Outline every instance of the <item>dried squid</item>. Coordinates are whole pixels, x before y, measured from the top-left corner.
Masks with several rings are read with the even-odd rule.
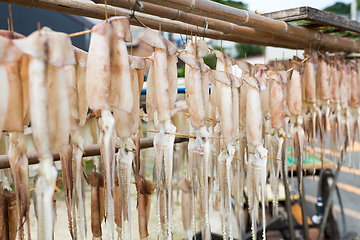
[[[210,239],[211,235],[209,219],[209,198],[208,185],[210,148],[209,133],[206,128],[206,114],[208,103],[209,93],[208,89],[209,79],[209,72],[210,68],[201,61],[202,57],[206,55],[208,51],[206,44],[204,48],[199,47],[197,39],[194,46],[190,45],[185,50],[180,53],[179,58],[183,60],[188,66],[187,78],[188,78],[187,86],[188,101],[191,127],[190,129],[190,133],[195,135],[195,138],[190,139],[188,144],[189,162],[189,176],[191,180],[191,198],[192,202],[191,207],[191,211],[193,231],[194,231],[195,213],[195,196],[197,187],[199,188],[199,192],[201,207],[201,228],[203,239]],[[196,183],[196,177],[198,180]]]
[[[40,161],[39,172],[39,176],[35,186],[36,204],[38,222],[38,239],[51,239],[53,236],[53,230],[55,219],[55,213],[53,203],[54,186],[56,183],[57,172],[54,166],[51,151],[57,151],[62,152],[65,148],[68,142],[70,129],[69,116],[69,105],[67,97],[67,89],[65,80],[65,73],[64,66],[75,64],[75,59],[70,39],[66,34],[62,33],[54,32],[47,28],[44,28],[40,31],[34,32],[26,38],[14,40],[15,45],[25,53],[30,56],[30,60],[28,68],[29,83],[30,113],[35,147]]]
[[[17,62],[21,56],[21,52],[16,48],[11,39],[0,36],[0,103],[1,101],[0,108],[0,129],[2,130],[4,127],[7,114],[10,95],[9,92],[12,84],[10,82],[6,66],[6,64],[13,64],[13,62]]]
[[[136,154],[132,151],[136,149],[134,139],[135,135],[138,131],[139,117],[140,112],[139,105],[140,96],[139,95],[139,77],[141,80],[143,74],[141,70],[145,67],[145,60],[139,57],[129,56],[131,78],[129,79],[131,85],[132,99],[134,99],[132,108],[130,112],[114,109],[115,127],[119,143],[119,150],[116,156],[116,162],[118,178],[120,190],[120,206],[125,205],[125,212],[121,210],[121,214],[122,224],[121,222],[122,229],[119,229],[119,234],[124,238],[125,233],[123,228],[125,219],[128,219],[128,229],[129,239],[131,239],[131,217],[130,210],[131,204],[130,194],[131,166]]]
[[[316,121],[318,112],[318,107],[316,103],[316,92],[317,88],[316,86],[315,63],[315,58],[316,56],[314,52],[309,52],[303,55],[308,59],[305,63],[304,74],[305,101],[303,112],[304,120],[304,130],[307,137],[307,140],[309,143],[311,138],[311,146],[313,149],[313,153],[314,153],[316,129]],[[314,163],[314,169],[315,167],[315,161]],[[315,169],[314,172],[315,174]]]
[[[351,90],[349,106],[350,108],[350,121],[349,119],[350,126],[349,124],[350,129],[349,142],[352,149],[351,148],[352,153],[350,153],[349,163],[350,167],[353,162],[354,145],[357,129],[359,127],[357,124],[359,118],[358,111],[360,104],[359,80],[358,77],[358,67],[356,63],[353,63],[349,64],[351,69],[350,78],[350,84]]]
[[[318,63],[316,77],[316,81],[318,85],[317,87],[318,103],[318,121],[321,149],[321,156],[322,164],[324,164],[325,146],[326,137],[327,133],[328,121],[330,113],[330,88],[329,84],[330,80],[329,66],[325,55],[319,54],[318,57]],[[358,81],[356,75],[356,82]],[[355,83],[357,87],[358,84]],[[356,94],[359,95],[359,93]],[[354,131],[355,133],[355,128]]]
[[[287,80],[287,74],[286,70],[281,72],[268,72],[268,77],[272,80],[271,84],[270,95],[270,114],[271,126],[273,130],[273,134],[271,140],[270,156],[274,159],[270,159],[270,183],[272,188],[273,198],[273,212],[276,216],[278,213],[278,189],[280,166],[280,162],[276,159],[281,159],[282,151],[282,147],[284,140],[285,135],[284,126],[284,121],[285,111],[283,102],[285,101],[282,86],[282,82]]]
[[[110,230],[109,235],[110,239],[114,239],[114,205],[113,194],[115,174],[115,120],[111,113],[110,108],[119,109],[129,113],[133,105],[133,98],[132,91],[127,90],[131,87],[131,80],[127,50],[125,45],[125,41],[131,41],[131,36],[129,24],[129,19],[126,17],[113,17],[93,27],[92,35],[89,48],[89,55],[87,61],[86,84],[86,91],[89,107],[94,110],[101,110],[101,115],[100,126],[103,136],[101,141],[101,145],[103,150],[102,157],[103,172],[105,177],[105,191],[107,220],[109,219]]]
[[[341,117],[340,94],[340,71],[339,67],[340,62],[338,60],[334,59],[335,60],[330,63],[331,68],[330,73],[330,80],[329,84],[330,90],[330,116],[331,136],[330,147],[332,151],[334,164],[335,164],[335,152],[337,148],[337,141],[340,137],[340,123]]]
[[[70,144],[71,142],[72,159],[71,164],[67,163],[63,169],[63,175],[66,176],[73,173],[65,172],[66,171],[72,171],[74,174],[74,178],[65,178],[67,191],[74,191],[71,195],[67,194],[67,202],[69,226],[71,234],[76,235],[76,239],[82,239],[86,232],[85,198],[83,171],[84,173],[84,164],[82,161],[83,149],[85,141],[80,134],[80,127],[84,125],[87,112],[86,89],[86,65],[87,53],[74,47],[74,52],[77,64],[65,67],[70,113]],[[71,154],[65,151],[64,160]],[[73,181],[70,186],[69,181]],[[73,224],[72,220],[76,221]]]
[[[157,213],[158,221],[157,234],[160,235],[161,227],[160,206],[161,204],[160,199],[163,194],[159,193],[163,191],[164,205],[161,206],[165,208],[165,222],[166,228],[164,234],[168,240],[172,238],[173,225],[172,224],[172,209],[171,205],[172,201],[171,180],[172,180],[173,148],[175,136],[170,133],[175,133],[176,127],[171,124],[170,117],[171,110],[174,106],[174,97],[177,93],[177,83],[172,82],[178,80],[173,77],[175,68],[171,65],[177,63],[173,60],[172,56],[176,54],[176,47],[165,39],[159,34],[148,28],[144,32],[142,38],[144,42],[154,47],[155,47],[153,67],[153,87],[151,95],[152,95],[156,106],[154,116],[155,128],[159,130],[159,132],[155,134],[154,140],[155,156],[155,170],[157,189],[157,198],[158,202]],[[160,186],[163,185],[164,189]]]
[[[232,230],[231,225],[232,221],[231,212],[231,201],[232,173],[231,171],[232,161],[235,151],[234,145],[236,145],[238,130],[237,130],[239,123],[236,119],[237,126],[233,126],[234,118],[238,119],[239,113],[238,111],[233,111],[233,103],[239,102],[238,94],[239,90],[238,90],[241,85],[241,80],[230,73],[215,70],[217,71],[211,71],[212,76],[216,81],[221,83],[220,88],[220,94],[221,98],[220,107],[221,121],[222,137],[224,137],[223,144],[220,154],[218,157],[218,168],[217,168],[219,180],[220,206],[222,214],[222,230],[224,238],[232,238]],[[232,114],[238,115],[236,117]]]
[[[265,203],[264,205],[266,188],[267,162],[267,150],[263,147],[262,138],[262,119],[261,106],[260,91],[266,89],[263,78],[245,77],[243,79],[248,85],[246,97],[246,132],[248,148],[251,153],[249,155],[249,159],[247,164],[248,178],[249,211],[251,218],[252,237],[255,239],[257,230],[256,224],[258,216],[258,207],[260,198],[259,193],[261,193],[262,209],[263,239],[266,239],[265,230],[265,225],[266,221],[265,214]]]
[[[293,70],[292,70],[289,88],[288,101],[288,105],[290,116],[290,124],[291,122],[290,134],[292,138],[292,144],[291,148],[292,156],[292,162],[294,158],[293,152],[293,148],[298,149],[298,153],[297,160],[299,165],[298,166],[302,169],[305,134],[302,125],[303,125],[302,110],[302,91],[299,91],[299,89],[302,89],[302,84],[300,70],[300,65],[298,61],[292,60],[292,66]],[[300,171],[300,187],[299,185],[300,191],[300,196],[302,193],[302,187],[301,189],[302,181],[302,171]],[[292,181],[292,187],[293,185],[293,163],[292,166]]]
[[[349,105],[351,97],[351,78],[349,70],[349,66],[344,63],[340,65],[340,97],[341,115],[339,121],[340,127],[343,137],[342,141],[343,145],[344,147],[346,139],[350,139],[350,114]]]

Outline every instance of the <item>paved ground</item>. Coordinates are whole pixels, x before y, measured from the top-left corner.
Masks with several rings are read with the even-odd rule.
[[[352,158],[356,168],[349,168],[349,154],[347,154],[346,159],[341,170],[338,181],[337,186],[339,189],[345,213],[346,231],[354,231],[360,233],[360,204],[359,206],[360,198],[360,180],[359,161],[359,153],[360,147],[359,143],[355,143],[355,150]],[[305,191],[307,203],[308,212],[311,217],[315,212],[315,206],[317,194],[318,180],[319,178],[312,179],[312,177],[308,177],[304,179],[305,187]],[[340,210],[339,201],[336,195],[334,197],[334,209],[338,222],[339,229],[341,234],[345,233],[344,232],[343,225],[343,221],[341,217]],[[332,159],[328,153],[325,157]]]

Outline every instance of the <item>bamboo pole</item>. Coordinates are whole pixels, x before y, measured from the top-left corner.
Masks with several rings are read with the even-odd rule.
[[[144,2],[142,4],[142,13],[148,14],[193,25],[200,27],[204,27],[205,23],[207,23],[209,29],[221,32],[228,35],[239,35],[254,41],[269,41],[287,45],[291,41],[295,42],[300,45],[304,42],[303,41],[292,37],[292,38],[276,35],[272,33],[257,30],[252,28],[246,27],[242,27],[235,24],[211,18],[207,18],[202,16],[186,13],[182,11],[153,4]],[[106,3],[113,6],[122,8],[129,9],[129,0],[106,0]],[[104,4],[105,0],[91,0],[95,3],[100,4]],[[130,0],[131,8],[134,8],[135,0]],[[199,37],[204,34],[203,30],[198,32]],[[139,11],[138,7],[136,10]]]
[[[33,8],[37,8],[46,10],[89,17],[100,19],[104,19],[105,5],[97,5],[90,2],[80,1],[64,0],[57,2],[50,0],[39,0],[35,1],[29,0],[0,0],[1,1]],[[161,21],[163,31],[174,33],[187,34],[191,31],[195,32],[199,31],[204,33],[204,28],[196,26],[149,15],[137,12],[136,17],[147,26],[154,29],[158,29],[159,23]],[[205,37],[216,39],[220,39],[232,41],[240,43],[269,46],[291,48],[295,48],[290,43],[284,44],[275,43],[259,40],[256,41],[243,36],[227,35],[221,32],[208,29],[205,32]],[[131,11],[115,7],[107,6],[108,17],[115,16],[131,16]],[[130,25],[142,26],[139,22],[134,19],[130,19]]]
[[[98,144],[94,144],[92,145],[88,145],[84,146],[83,153],[83,157],[98,156],[100,155],[100,145]],[[140,149],[150,148],[153,147],[153,138],[142,138],[144,139],[140,139]],[[8,155],[0,155],[0,169],[9,168],[10,168],[9,159]],[[36,152],[30,152],[27,154],[29,165],[31,165],[39,163],[39,161]],[[54,151],[53,156],[54,161],[59,161],[60,159],[60,153]],[[179,143],[183,142],[188,141],[188,138],[176,138],[174,143]],[[116,147],[115,151],[117,152],[118,150]]]
[[[276,20],[243,10],[232,7],[207,0],[143,0],[141,1],[179,10],[185,12],[229,22],[233,23],[237,25],[250,27],[254,29],[277,34],[287,36],[292,36],[301,39],[303,39],[308,42],[308,46],[310,42],[317,42],[321,41],[321,46],[326,49],[328,48],[342,49],[342,42],[346,45],[344,48],[350,48],[356,51],[360,48],[360,42],[356,40],[351,40],[326,34],[322,34],[319,32],[301,27],[290,25],[283,21]]]
[[[49,0],[39,0],[35,1],[31,0],[0,0],[0,1],[24,6],[71,14],[95,18],[100,19],[104,19],[104,15],[105,7],[102,5],[97,5],[90,2],[66,0],[57,1]],[[308,47],[309,42],[298,33],[297,38],[300,42],[292,41],[286,41],[286,43],[278,43],[283,37],[274,35],[274,40],[272,41],[264,40],[250,34],[245,37],[243,35],[229,34],[225,34],[221,32],[210,29],[205,30],[205,37],[232,41],[240,43],[288,48],[292,48],[292,49]],[[135,17],[151,28],[158,29],[159,22],[161,22],[163,31],[171,32],[174,33],[187,34],[191,31],[196,32],[204,32],[204,28],[196,26],[149,15],[137,12]],[[358,51],[360,44],[360,42],[346,39],[340,39],[340,37],[330,36],[326,34],[323,34],[321,45],[321,50],[336,51]],[[108,17],[115,16],[128,16],[132,14],[129,10],[108,6]],[[130,24],[140,26],[141,24],[134,19],[130,19]],[[313,44],[314,44],[321,39],[313,39]],[[260,40],[250,40],[249,36]],[[313,31],[304,29],[304,30],[314,32],[318,34],[320,33]],[[169,1],[163,0],[161,2],[167,3]],[[175,2],[179,0],[174,0]],[[301,27],[296,27],[301,29]],[[275,21],[270,19],[268,20]]]

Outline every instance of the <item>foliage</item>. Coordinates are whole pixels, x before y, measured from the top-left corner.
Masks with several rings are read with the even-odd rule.
[[[227,5],[235,8],[247,10],[247,4],[244,4],[244,3],[240,1],[226,0],[213,0],[211,1],[217,2],[221,4]]]
[[[332,13],[346,15],[350,14],[351,3],[347,4],[346,4],[342,2],[336,2],[336,3],[330,6],[325,8],[324,11],[327,11]],[[360,7],[360,0],[357,0],[357,8],[359,11]]]
[[[212,54],[210,53],[203,58],[205,64],[211,68],[211,69],[215,69],[216,65],[217,58],[216,58],[215,54]],[[221,50],[221,47],[217,46],[213,46],[213,49],[216,50]]]
[[[245,52],[247,57],[262,55],[264,52],[265,48],[262,46],[253,45],[241,44],[236,44],[235,47],[238,53],[236,58],[245,58]]]
[[[349,14],[350,12],[350,4],[346,4],[341,2],[336,2],[335,4],[324,9],[324,11],[325,11],[337,14]]]

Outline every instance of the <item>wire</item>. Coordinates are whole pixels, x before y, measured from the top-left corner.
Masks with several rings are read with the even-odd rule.
[[[143,11],[143,6],[140,0],[136,0],[133,8],[132,9],[130,0],[128,0],[129,6],[130,11],[131,9],[131,14],[129,15],[130,19],[134,19],[141,25],[145,28],[147,28],[147,26],[143,23],[135,16],[136,6],[139,6],[140,10]]]

